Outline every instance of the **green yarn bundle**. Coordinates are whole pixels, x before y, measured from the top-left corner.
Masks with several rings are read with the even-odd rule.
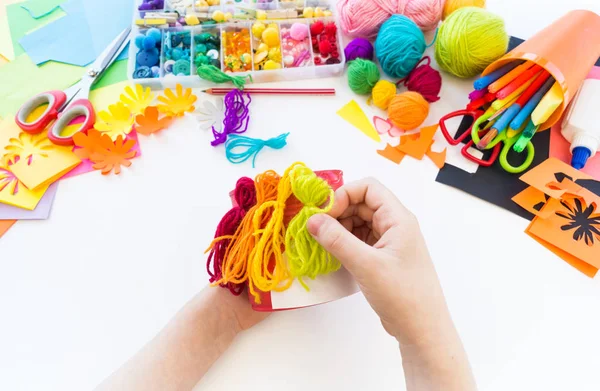
[[[435,49],[435,57],[440,68],[460,78],[470,78],[478,75],[490,64],[504,55],[508,49],[509,39],[503,19],[487,10],[476,7],[465,7],[455,11],[444,21],[439,29]]]
[[[377,66],[374,62],[365,59],[357,58],[349,63],[348,72],[348,84],[352,91],[361,95],[366,95],[370,94],[374,86],[380,79],[380,72]]]

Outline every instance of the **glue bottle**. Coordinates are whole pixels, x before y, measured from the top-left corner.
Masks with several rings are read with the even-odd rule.
[[[585,165],[588,159],[594,156],[597,152],[600,146],[600,125],[599,121],[600,115],[600,80],[590,79],[586,79],[583,84],[573,102],[562,124],[562,134],[567,141],[571,142],[571,148],[572,158],[571,165],[577,169],[582,169]]]

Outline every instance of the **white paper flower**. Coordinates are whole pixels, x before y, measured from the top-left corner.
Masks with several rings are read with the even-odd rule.
[[[213,126],[217,131],[221,132],[222,130],[224,117],[225,117],[223,100],[220,99],[216,101],[216,104],[211,102],[207,100],[202,103],[196,110],[193,114],[197,121],[201,130],[212,130]]]

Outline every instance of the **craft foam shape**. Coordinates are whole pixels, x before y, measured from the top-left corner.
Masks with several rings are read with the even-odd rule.
[[[440,152],[435,152],[431,150],[431,148],[429,148],[429,149],[426,153],[426,157],[427,155],[435,165],[440,169],[444,167],[446,159],[447,152],[447,148],[444,148],[444,150]]]
[[[15,224],[17,220],[0,220],[0,238]]]
[[[58,9],[61,3],[62,3],[66,0],[29,0],[19,4],[24,9],[29,13],[32,18],[37,19],[41,18],[48,15]]]
[[[27,188],[34,191],[41,187],[47,187],[81,163],[80,159],[72,152],[72,147],[58,146],[50,142],[45,132],[35,135],[25,133],[11,120],[4,120],[0,125],[0,154],[3,154],[4,160],[11,162],[10,169]]]
[[[355,100],[351,100],[351,101],[339,110],[338,110],[337,114],[352,125],[359,129],[362,132],[370,138],[377,142],[381,142],[381,138],[364,112]]]
[[[132,17],[132,7],[124,7],[122,0],[69,0],[60,6],[68,14],[21,38],[18,42],[37,65],[50,61],[54,61],[81,66],[86,66],[95,60],[114,39],[121,32],[130,25]],[[124,49],[117,59],[126,58],[128,50]]]
[[[20,220],[43,220],[48,219],[56,193],[58,186],[57,182],[50,185],[35,208],[36,209],[28,210],[18,207],[5,204],[0,204],[0,220],[7,220],[11,219]]]
[[[378,134],[382,135],[387,133],[391,137],[398,137],[405,132],[404,131],[396,127],[389,119],[387,120],[377,116],[373,116],[373,124]]]
[[[150,106],[145,108],[144,113],[136,116],[136,121],[135,130],[139,133],[145,135],[149,135],[157,132],[169,126],[173,122],[173,118],[166,116],[160,119],[159,118],[159,113],[158,109],[154,106]]]
[[[422,159],[430,148],[433,143],[433,138],[438,128],[438,124],[422,128],[419,134],[419,139],[410,141],[398,146],[398,150],[418,160]]]
[[[73,139],[75,144],[79,148],[75,150],[75,154],[82,160],[89,159],[92,163],[93,170],[102,170],[102,174],[106,175],[113,171],[118,175],[121,171],[120,166],[129,167],[131,164],[130,159],[136,156],[136,152],[133,148],[137,141],[126,139],[119,135],[114,143],[107,134],[103,134],[95,129],[91,129],[86,133],[79,133],[75,135]]]
[[[401,152],[395,147],[391,146],[390,144],[386,144],[386,145],[385,149],[381,150],[377,150],[377,153],[380,155],[397,164],[400,164],[406,155],[405,153]]]
[[[49,186],[39,186],[38,189],[33,191],[26,188],[10,170],[5,164],[0,167],[0,203],[28,210],[34,210]]]
[[[530,60],[541,66],[551,74],[561,86],[563,101],[559,107],[542,125],[539,129],[547,129],[553,126],[560,118],[590,70],[598,59],[600,51],[600,40],[589,38],[600,36],[600,16],[591,11],[577,10],[568,13],[527,40],[498,60],[494,62],[484,70],[483,75],[488,74],[510,62],[517,60]]]

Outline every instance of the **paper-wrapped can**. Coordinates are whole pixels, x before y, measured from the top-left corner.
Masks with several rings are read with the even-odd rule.
[[[501,58],[486,68],[482,75],[486,75],[506,64],[516,60],[529,60],[539,65],[548,71],[561,86],[564,100],[562,104],[540,128],[545,130],[553,126],[560,118],[577,91],[600,56],[600,16],[591,11],[581,10],[576,10],[568,13],[530,38]]]

